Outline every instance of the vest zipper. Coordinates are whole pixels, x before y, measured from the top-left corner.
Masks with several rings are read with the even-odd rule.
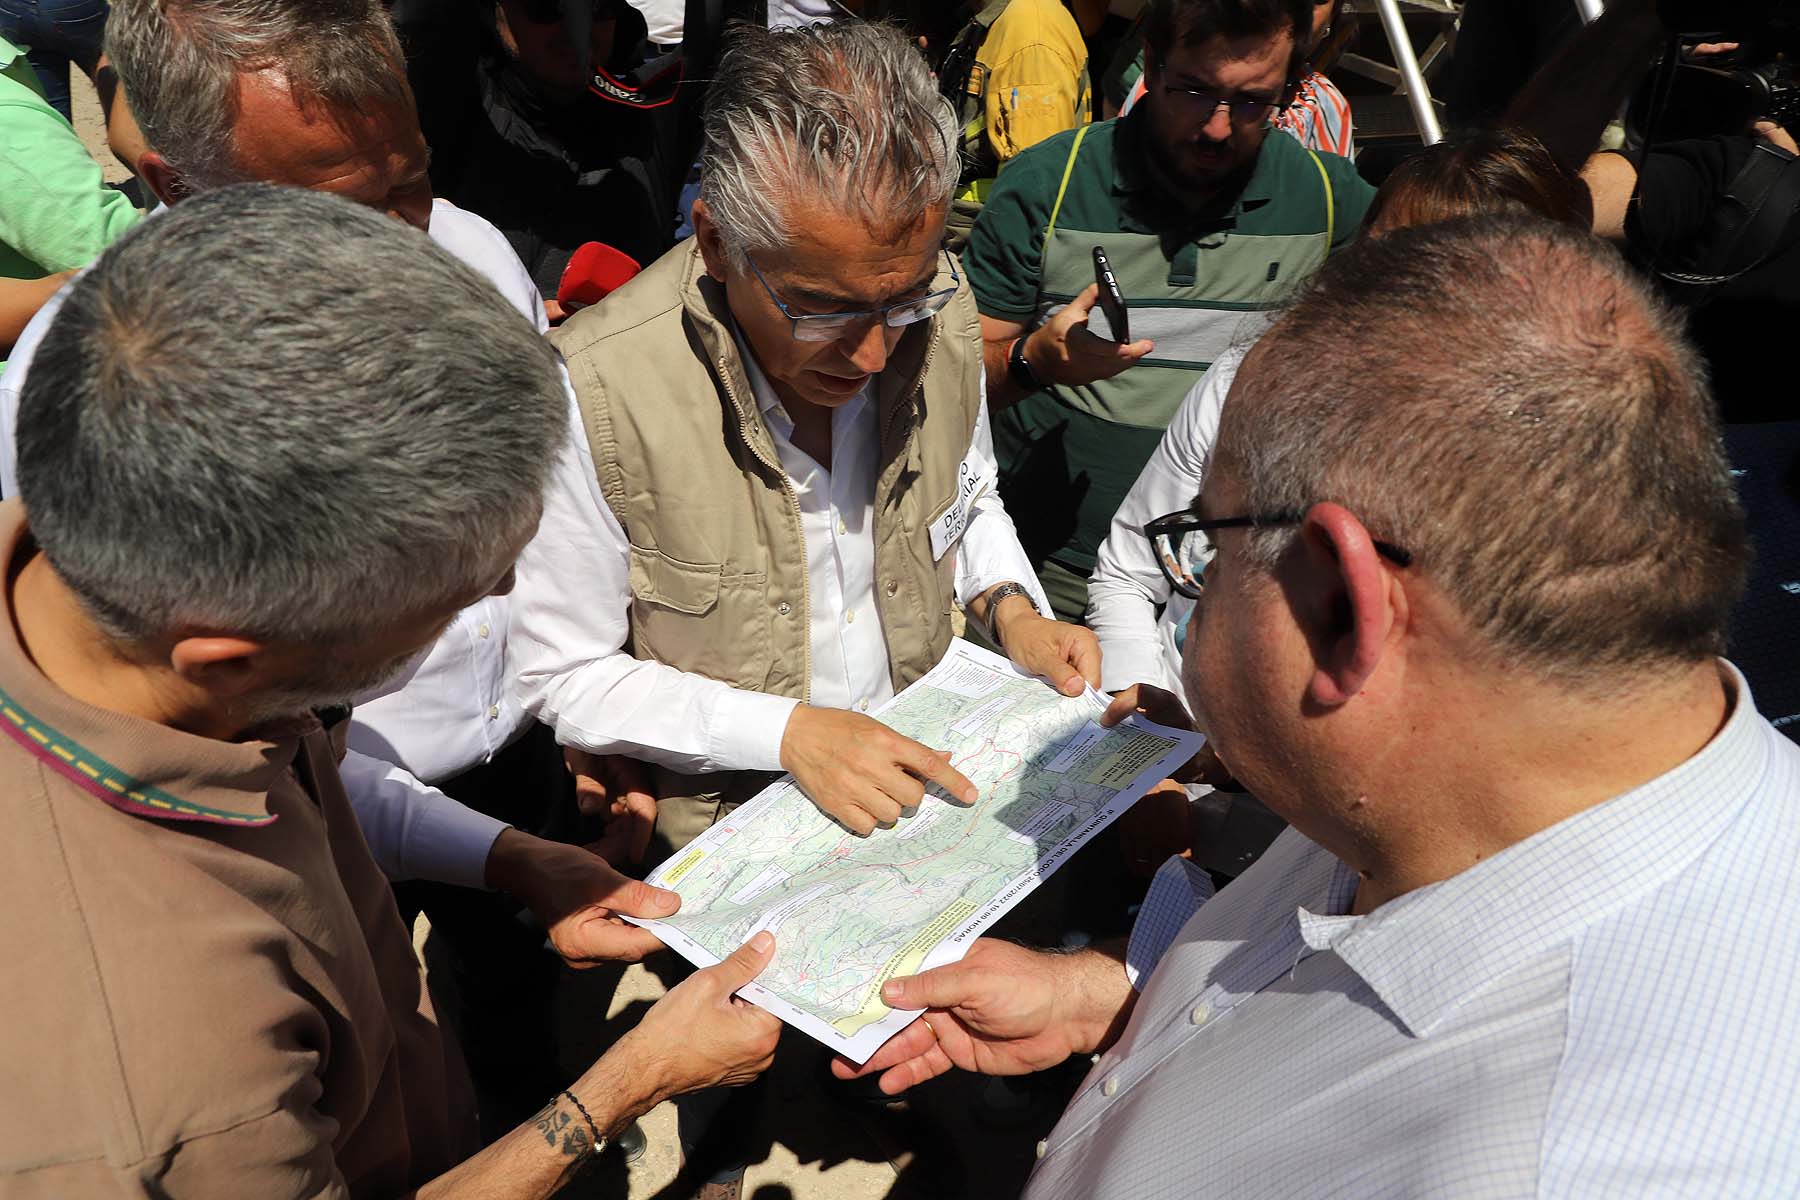
[[[940,332],[934,316],[931,337],[919,371],[907,393],[909,400],[921,390],[935,356]],[[873,590],[878,611],[881,603],[880,572],[880,540],[876,539],[874,548],[876,552],[876,586]],[[890,642],[889,653],[890,681],[896,693],[903,689],[897,677],[897,666]],[[881,442],[888,440],[900,412],[900,406],[896,405],[886,428],[881,435]],[[873,514],[878,514],[884,497],[877,496],[871,510]],[[884,635],[888,627],[887,614],[882,611]]]
[[[907,393],[909,399],[921,389],[935,355],[938,340],[938,331],[934,329],[919,371]],[[900,408],[897,404],[894,411],[890,416],[888,429],[882,432],[885,440],[900,412]]]
[[[810,590],[809,565],[806,561],[806,552],[803,517],[797,498],[785,471],[777,461],[772,461],[758,447],[745,441],[755,457],[781,480],[782,489],[789,501],[794,520],[794,526],[802,551],[801,591],[802,595],[803,696],[801,702],[810,704],[811,683],[810,610]],[[718,359],[719,376],[728,396],[740,413],[747,411],[733,388],[729,368],[725,358]]]

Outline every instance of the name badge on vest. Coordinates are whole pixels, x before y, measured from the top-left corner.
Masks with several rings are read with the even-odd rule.
[[[978,472],[966,458],[960,465],[957,494],[945,512],[930,525],[929,533],[934,561],[941,561],[945,554],[957,545],[966,529],[972,504],[995,482],[992,472]]]

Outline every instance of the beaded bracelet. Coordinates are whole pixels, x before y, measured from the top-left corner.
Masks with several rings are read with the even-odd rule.
[[[577,1109],[585,1120],[589,1128],[592,1141],[590,1146],[589,1153],[598,1154],[606,1147],[607,1140],[599,1134],[597,1127],[588,1111],[578,1098],[574,1096],[572,1092],[565,1089],[560,1095],[568,1098]]]

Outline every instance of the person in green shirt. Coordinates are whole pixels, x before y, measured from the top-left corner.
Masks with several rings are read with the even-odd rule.
[[[86,265],[141,216],[124,194],[104,186],[101,170],[65,118],[50,105],[20,48],[0,37],[0,360],[7,354],[32,316],[76,269]]]
[[[1021,153],[1002,171],[973,230],[964,263],[980,308],[987,385],[1004,498],[1059,617],[1079,622],[1086,608],[1086,580],[1114,513],[1185,394],[1224,348],[1258,335],[1272,310],[1334,250],[1350,241],[1374,192],[1347,159],[1310,152],[1289,137],[1267,138],[1273,118],[1293,99],[1312,25],[1310,0],[1153,0],[1146,21],[1148,94],[1129,116],[1059,134]],[[1127,304],[1130,341],[1119,341],[1096,301],[1092,250],[1104,248]]]

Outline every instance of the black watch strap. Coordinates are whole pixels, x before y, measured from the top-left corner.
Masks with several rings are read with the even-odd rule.
[[[1008,376],[1015,385],[1027,392],[1041,391],[1044,385],[1023,353],[1028,334],[1015,339],[1009,351],[1007,366]]]

